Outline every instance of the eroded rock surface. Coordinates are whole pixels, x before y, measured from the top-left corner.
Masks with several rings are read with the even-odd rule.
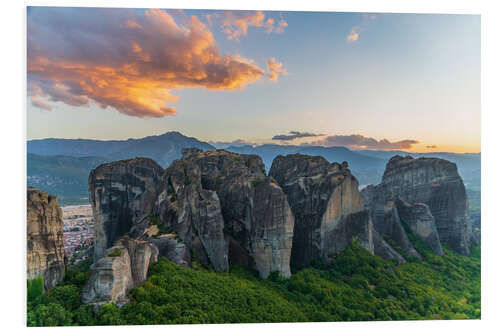
[[[224,224],[224,230],[229,240],[229,262],[244,264],[258,270],[261,277],[267,277],[271,271],[277,271],[286,277],[290,276],[290,255],[292,244],[294,218],[284,193],[278,184],[271,178],[265,176],[265,168],[261,158],[255,155],[239,155],[222,150],[203,152],[190,150],[183,153],[184,161],[197,165],[201,173],[201,183],[203,188],[217,193],[220,201]]]
[[[418,236],[438,255],[444,255],[439,237],[433,216],[428,206],[422,203],[416,203],[412,205],[402,200],[398,199],[396,202],[397,210],[401,219],[411,230],[414,234]]]
[[[94,261],[96,262],[103,256],[105,251],[121,237],[127,233],[138,235],[142,233],[145,226],[145,219],[152,211],[161,183],[163,169],[152,160],[144,158],[137,158],[104,164],[91,171],[89,178],[89,196],[94,215],[95,235],[95,242]]]
[[[58,204],[57,197],[40,190],[30,187],[27,191],[27,279],[33,279],[39,277],[44,277],[44,286],[47,290],[53,287],[63,279],[65,268],[65,256],[63,238],[63,229],[62,212]]]
[[[428,206],[433,217],[440,242],[460,253],[465,255],[469,254],[468,243],[471,239],[470,232],[471,228],[469,224],[466,212],[467,206],[467,198],[463,182],[454,163],[439,158],[418,158],[395,156],[388,163],[381,184],[371,189],[366,191],[365,199],[372,197],[370,191],[378,193],[378,198],[382,197],[386,200],[394,200],[399,198],[411,204],[421,203]],[[433,224],[427,217],[426,225]],[[378,228],[378,223],[374,217],[375,228]],[[434,246],[435,251],[439,251],[438,247]]]
[[[274,159],[270,173],[282,188],[287,197],[295,218],[291,264],[293,269],[297,269],[308,266],[314,260],[318,258],[326,258],[330,255],[341,251],[352,238],[356,237],[361,240],[360,244],[373,253],[373,242],[371,238],[371,222],[368,214],[362,212],[364,208],[358,188],[358,182],[348,169],[347,163],[330,163],[322,157],[296,154],[295,155],[279,156]],[[361,214],[349,216],[357,213]]]
[[[82,294],[82,300],[84,304],[93,303],[91,304],[100,305],[111,302],[121,305],[128,303],[127,293],[132,289],[143,283],[146,279],[149,266],[157,261],[158,257],[158,250],[155,245],[148,242],[132,239],[126,236],[118,240],[113,247],[107,249],[99,260],[93,264],[91,277],[83,289]]]
[[[200,171],[197,164],[184,160],[177,160],[167,169],[163,181],[163,188],[157,200],[154,213],[158,216],[160,223],[173,231],[186,246],[189,252],[195,252],[202,263],[208,257],[208,262],[215,270],[228,271],[228,246],[224,236],[224,224],[219,199],[216,192],[202,188]],[[171,256],[179,257],[178,260],[191,262],[191,256],[179,251],[180,247],[176,245],[173,249],[178,253]]]

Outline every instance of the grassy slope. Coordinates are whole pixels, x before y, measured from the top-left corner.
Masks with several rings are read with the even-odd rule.
[[[464,257],[447,250],[444,257],[435,256],[426,249],[418,249],[425,252],[426,259],[397,266],[393,263],[372,255],[356,244],[352,244],[328,264],[316,263],[315,267],[304,269],[286,280],[273,273],[268,280],[263,280],[247,269],[235,267],[228,273],[213,272],[202,268],[196,269],[182,268],[163,258],[151,267],[147,281],[129,294],[132,303],[120,309],[113,305],[102,306],[96,314],[91,308],[79,305],[79,293],[87,275],[71,269],[64,284],[28,303],[28,325],[73,325],[209,323],[325,321],[432,319],[480,318],[480,251],[474,248],[472,257]]]

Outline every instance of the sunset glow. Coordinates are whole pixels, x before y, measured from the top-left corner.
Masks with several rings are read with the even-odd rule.
[[[175,131],[207,141],[243,141],[256,144],[309,144],[347,147],[352,149],[403,150],[411,152],[480,152],[480,17],[473,15],[440,15],[406,14],[172,10],[166,9],[121,9],[29,7],[27,20],[28,48],[28,139],[53,137],[68,138],[118,139],[135,138]],[[284,140],[272,139],[291,132],[314,134]]]

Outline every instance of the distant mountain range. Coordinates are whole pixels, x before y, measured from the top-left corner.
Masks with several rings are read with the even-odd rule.
[[[185,136],[178,132],[168,132],[161,135],[135,139],[102,141],[104,140],[72,139],[52,139],[31,140],[27,142],[28,160],[28,185],[33,186],[59,196],[62,205],[86,202],[88,194],[87,182],[90,170],[105,162],[126,159],[136,157],[147,157],[153,159],[163,167],[167,167],[175,160],[181,157],[181,149],[189,147],[195,147],[204,150],[212,150],[216,149],[213,145],[200,141],[195,138]],[[347,161],[351,170],[361,185],[365,185],[380,182],[387,161],[394,155],[410,155],[414,157],[420,157],[424,156],[444,158],[457,164],[459,171],[468,189],[480,191],[481,173],[481,154],[432,153],[420,154],[412,154],[402,151],[384,151],[362,150],[356,151],[343,147],[299,146],[268,144],[258,146],[246,145],[228,147],[226,150],[242,154],[255,154],[261,156],[268,171],[275,156],[298,153],[310,155],[322,156],[330,162],[338,162]]]
[[[77,157],[99,156],[111,160],[119,160],[137,157],[147,157],[152,159],[164,167],[168,166],[173,161],[181,157],[181,149],[187,147],[195,147],[204,150],[213,150],[215,147],[207,143],[199,141],[195,138],[185,136],[178,132],[168,132],[164,134],[156,136],[150,136],[138,139],[118,140],[112,140],[106,141],[100,140],[78,139],[52,139],[30,140],[27,144],[27,152],[40,155],[63,155]]]

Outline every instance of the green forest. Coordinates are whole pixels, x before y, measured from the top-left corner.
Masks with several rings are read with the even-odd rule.
[[[43,278],[28,281],[28,305],[27,326],[118,325],[212,323],[301,322],[394,320],[445,319],[481,319],[480,259],[480,248],[473,248],[471,257],[461,256],[445,248],[445,256],[436,256],[421,243],[417,242],[418,251],[426,256],[423,261],[414,260],[400,265],[373,255],[353,241],[350,246],[327,262],[317,260],[312,267],[299,271],[287,280],[275,272],[265,280],[258,277],[257,273],[242,267],[232,267],[229,273],[218,272],[200,267],[194,269],[181,267],[163,258],[150,268],[147,281],[129,293],[130,303],[120,308],[113,304],[102,305],[97,311],[91,306],[81,304],[81,290],[90,276],[90,262],[82,262],[67,269],[64,282],[47,292],[43,292]]]

